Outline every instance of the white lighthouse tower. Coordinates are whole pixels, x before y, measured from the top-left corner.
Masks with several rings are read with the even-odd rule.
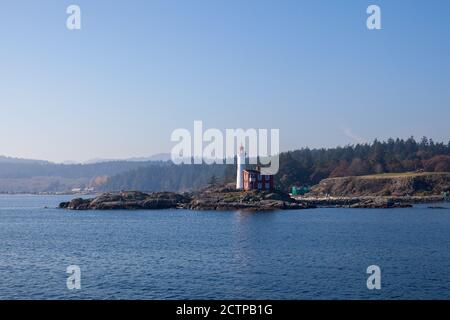
[[[237,156],[237,168],[236,185],[236,189],[238,190],[242,190],[243,188],[243,172],[245,165],[245,155],[244,148],[241,144],[240,148],[239,153]]]

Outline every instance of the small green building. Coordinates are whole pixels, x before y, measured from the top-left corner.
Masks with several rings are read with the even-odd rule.
[[[308,186],[303,186],[297,187],[299,186],[293,186],[291,189],[291,194],[294,196],[300,195],[304,195],[310,191],[310,187]]]

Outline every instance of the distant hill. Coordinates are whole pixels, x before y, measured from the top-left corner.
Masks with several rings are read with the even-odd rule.
[[[10,157],[4,156],[0,156],[0,163],[4,163],[23,164],[46,164],[51,162],[41,160],[27,159]]]
[[[104,191],[136,190],[149,192],[160,191],[175,191],[179,192],[197,190],[207,185],[214,176],[217,180],[217,183],[224,183],[234,178],[236,167],[232,165],[179,165],[170,164],[163,166],[151,166],[143,167],[116,175],[109,178],[106,183],[98,187]]]
[[[123,161],[117,161],[89,164],[57,164],[45,161],[23,160],[24,159],[12,160],[9,158],[4,161],[0,161],[0,193],[7,193],[64,192],[69,191],[73,188],[85,188],[93,186],[98,186],[98,181],[106,181],[105,177],[113,176],[128,171],[147,166],[153,166],[157,167],[164,166],[164,162],[149,161],[145,162]]]
[[[135,157],[123,159],[117,160],[119,159],[105,159],[101,158],[91,159],[84,162],[82,163],[85,164],[92,164],[108,162],[126,161],[129,162],[139,162],[160,161],[167,161],[171,160],[171,155],[167,153],[159,153],[161,154],[157,154],[147,157]]]
[[[131,161],[167,161],[171,160],[171,156],[170,153],[158,153],[160,154],[155,154],[151,156],[147,157],[143,157],[139,158],[140,157],[129,158],[126,160]]]

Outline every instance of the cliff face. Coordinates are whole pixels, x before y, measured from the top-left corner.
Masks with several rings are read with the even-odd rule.
[[[384,196],[422,196],[441,195],[443,192],[450,191],[450,173],[408,173],[406,174],[386,174],[367,176],[356,176],[324,179],[318,185],[314,186],[308,196],[321,197],[328,195],[336,197]]]

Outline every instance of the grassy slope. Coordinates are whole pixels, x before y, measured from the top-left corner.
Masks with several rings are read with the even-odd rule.
[[[386,178],[407,177],[418,177],[422,176],[439,175],[450,175],[450,173],[448,172],[407,172],[403,173],[386,173],[370,175],[361,176],[358,178],[374,178],[372,179],[381,178]]]
[[[339,196],[343,197],[352,196],[399,196],[414,195],[419,196],[440,195],[444,192],[450,190],[450,173],[446,172],[442,173],[428,172],[407,172],[409,173],[383,174],[363,176],[354,176],[324,179],[318,185],[314,186],[309,194],[312,196],[322,196],[328,194],[334,196]]]

